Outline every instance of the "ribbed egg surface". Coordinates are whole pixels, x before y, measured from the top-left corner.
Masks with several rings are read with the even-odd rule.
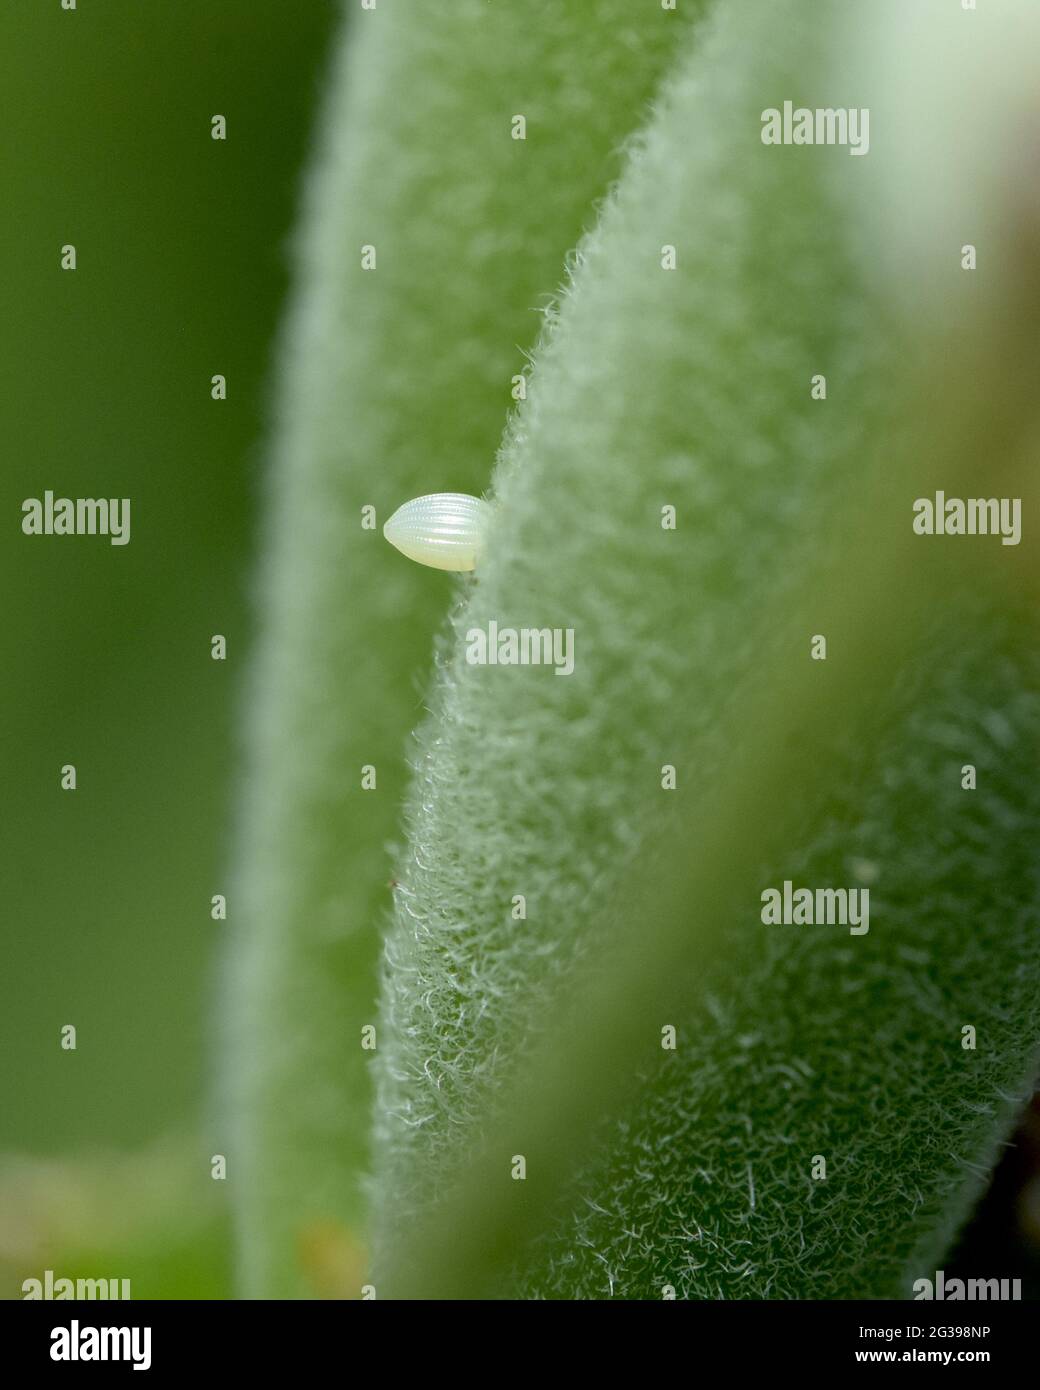
[[[405,556],[421,564],[448,571],[469,571],[475,568],[483,546],[486,524],[491,509],[489,504],[476,497],[459,493],[437,493],[410,500],[397,509],[384,525],[383,536]]]

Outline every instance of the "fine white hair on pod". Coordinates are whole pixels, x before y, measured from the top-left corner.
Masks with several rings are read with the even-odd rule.
[[[437,493],[412,499],[397,509],[383,526],[384,538],[407,557],[421,564],[448,571],[471,571],[476,567],[482,552],[491,505],[480,499],[464,493]]]

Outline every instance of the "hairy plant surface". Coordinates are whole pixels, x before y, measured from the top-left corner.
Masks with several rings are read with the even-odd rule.
[[[1014,469],[1035,418],[1017,354],[1027,339],[1008,331],[993,369],[992,316],[968,295],[956,311],[969,346],[942,359],[936,324],[909,325],[877,289],[859,223],[868,196],[846,148],[776,150],[758,142],[758,112],[792,94],[812,106],[851,90],[879,123],[893,92],[833,40],[835,14],[794,4],[723,6],[669,88],[596,231],[583,246],[557,321],[538,350],[530,397],[509,428],[494,481],[497,510],[487,560],[457,606],[444,641],[410,809],[410,841],[387,950],[377,1123],[378,1279],[387,1294],[522,1292],[556,1296],[813,1297],[906,1296],[962,1222],[1034,1078],[1040,1032],[1035,849],[1040,803],[1033,775],[1038,714],[1032,634],[1007,592],[1021,574],[1001,545],[983,583],[965,549],[948,572],[910,531],[912,499],[940,485],[969,494],[1022,485]],[[871,889],[871,930],[761,924],[759,891],[783,882]],[[576,672],[467,664],[467,633],[490,624],[574,629]],[[812,711],[782,708],[808,679],[810,636],[821,631],[831,644]],[[632,984],[596,995],[589,983],[619,931]],[[745,803],[722,847],[704,827],[704,807],[739,808]],[[948,48],[940,30],[917,55],[935,85]],[[742,767],[736,737],[786,770],[782,778]],[[639,942],[680,968],[681,990],[639,959]],[[958,259],[939,247],[949,273],[931,275],[947,297],[960,291]],[[670,803],[660,774],[672,762],[688,790]],[[591,1087],[613,1120],[583,1114],[582,1089]],[[827,375],[827,401],[810,399],[813,374]],[[677,506],[678,530],[661,530],[662,505]],[[679,1029],[675,1053],[659,1048],[666,1024]],[[979,790],[961,787],[967,763],[978,767]],[[662,269],[663,245],[677,246],[677,270]],[[727,713],[738,703],[754,716],[735,728]],[[526,897],[526,921],[510,914],[515,894]],[[947,369],[917,373],[922,352]]]
[[[928,1274],[965,1217],[1036,1074],[1038,1015],[1036,688],[1029,551],[991,537],[941,541],[910,532],[916,496],[1025,493],[1029,444],[1035,439],[1036,205],[1008,157],[1027,108],[1028,6],[1013,4],[971,41],[943,5],[915,7],[755,0],[691,7],[699,21],[632,3],[409,6],[384,0],[346,31],[305,216],[298,303],[288,331],[264,559],[263,604],[228,970],[229,1087],[242,1289],[256,1295],[356,1292],[365,1166],[375,1207],[375,1279],[381,1296],[722,1297],[906,1296],[909,1278]],[[407,565],[360,517],[434,490],[484,491],[499,438],[486,557],[465,582]],[[871,148],[763,145],[760,112],[784,104],[871,109]],[[870,891],[869,930],[761,922],[761,892],[784,882]],[[575,670],[468,664],[469,632],[490,626],[572,631]],[[361,1029],[376,1020],[374,964],[391,872],[396,880],[374,1054],[361,1051]],[[987,113],[970,141],[951,142],[937,114],[969,98]],[[404,796],[406,732],[418,723],[404,847],[387,854]],[[447,608],[426,714],[421,693],[438,618]],[[529,397],[512,410],[510,387],[532,350]],[[973,279],[958,258],[973,237],[986,252]],[[379,1071],[370,1154],[368,1059]]]
[[[388,902],[388,840],[396,833],[409,732],[422,712],[421,691],[436,622],[447,601],[447,579],[409,567],[361,522],[363,506],[375,506],[379,526],[402,501],[424,491],[485,489],[507,407],[567,258],[620,167],[620,156],[697,4],[678,14],[617,0],[507,5],[461,0],[445,5],[382,0],[374,11],[353,10],[331,78],[320,152],[309,183],[298,253],[300,290],[283,347],[283,378],[259,594],[264,623],[251,683],[246,783],[230,921],[236,936],[227,962],[227,1095],[231,1111],[242,1288],[252,1295],[313,1294],[322,1282],[307,1251],[342,1248],[349,1266],[360,1218],[359,1176],[368,1156],[369,1083],[360,1030],[373,1022],[378,924]],[[376,789],[360,787],[365,766],[376,768]],[[526,120],[526,140],[511,138],[518,114]]]

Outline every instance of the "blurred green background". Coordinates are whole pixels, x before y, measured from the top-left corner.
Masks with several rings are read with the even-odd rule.
[[[210,897],[225,887],[234,745],[232,709],[241,689],[249,641],[253,522],[260,494],[275,334],[288,286],[289,236],[337,8],[333,0],[81,0],[71,13],[57,0],[7,0],[0,12],[0,78],[4,99],[0,402],[4,431],[2,585],[3,730],[4,1038],[0,1114],[0,1272],[28,1277],[43,1218],[61,1246],[55,1184],[80,1213],[94,1198],[67,1196],[80,1178],[45,1158],[87,1165],[124,1209],[139,1178],[142,1207],[183,1180],[208,1221],[215,1197],[208,1156],[221,1150],[219,1116],[206,1118],[213,967],[223,925],[210,919]],[[49,490],[61,495],[132,498],[132,542],[117,548],[101,537],[23,537],[20,504]],[[60,1049],[60,1028],[72,1022],[79,1032],[76,1052]],[[228,661],[210,659],[211,634],[227,636]],[[60,790],[60,766],[76,764],[77,791]],[[156,1269],[154,1291],[135,1283],[134,1296],[166,1291],[171,1276]],[[60,247],[76,245],[77,270],[60,270]],[[211,376],[227,376],[228,400],[211,400]],[[211,115],[227,117],[227,141],[211,140]],[[96,1237],[89,1221],[74,1239],[89,1248]]]

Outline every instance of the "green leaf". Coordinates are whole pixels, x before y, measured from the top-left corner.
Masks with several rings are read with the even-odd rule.
[[[697,3],[677,14],[624,0],[516,5],[457,0],[447,7],[381,0],[373,11],[353,10],[331,77],[319,156],[309,183],[299,249],[299,289],[283,348],[280,403],[261,563],[262,631],[249,693],[248,770],[238,833],[237,886],[228,906],[234,938],[227,960],[224,1086],[228,1098],[242,1289],[252,1296],[315,1293],[310,1250],[356,1244],[363,1206],[359,1180],[368,1156],[369,1082],[360,1029],[374,1022],[377,926],[388,905],[389,854],[405,784],[408,734],[417,717],[436,624],[451,591],[449,579],[405,564],[376,531],[361,529],[362,507],[374,505],[380,525],[400,503],[421,492],[485,489],[512,393],[573,248],[620,167],[621,146],[642,116]],[[361,790],[361,769],[375,766],[377,790]],[[526,118],[526,140],[512,139],[514,116]],[[375,247],[376,269],[362,269],[363,246]]]
[[[1022,495],[1024,450],[1035,430],[1035,258],[1021,259],[1013,191],[978,220],[998,224],[985,291],[960,277],[960,228],[929,249],[938,261],[922,321],[901,313],[907,267],[879,277],[863,218],[872,190],[892,184],[914,99],[853,43],[849,7],[789,3],[723,6],[664,98],[578,266],[501,455],[488,557],[453,616],[421,745],[395,924],[388,941],[376,1119],[380,1295],[629,1297],[906,1297],[963,1220],[1035,1076],[1040,1025],[1035,852],[1040,796],[1032,771],[1040,722],[1035,635],[1020,594],[1029,560],[992,537],[941,541],[912,534],[912,501],[943,486],[952,495]],[[866,161],[841,148],[770,148],[759,141],[759,113],[788,99],[811,106],[870,106],[879,142]],[[870,928],[763,925],[760,893],[783,882],[871,890]],[[468,633],[498,626],[573,629],[576,670],[468,664]],[[949,37],[939,24],[917,35],[921,102],[956,92]],[[925,202],[948,173],[986,188],[978,161],[953,162],[916,183]],[[997,127],[1005,137],[1021,109],[1009,86]],[[680,792],[661,790],[662,765],[677,766]],[[810,661],[814,633],[828,636],[827,662]],[[677,506],[678,530],[661,530],[663,505]],[[677,270],[661,269],[662,245],[677,246]],[[827,375],[827,400],[810,398],[814,374]],[[674,1054],[659,1045],[666,1024],[679,1030]],[[978,768],[978,790],[961,788],[967,763]],[[883,38],[896,29],[890,7],[877,20]],[[899,109],[902,136],[884,124]]]

